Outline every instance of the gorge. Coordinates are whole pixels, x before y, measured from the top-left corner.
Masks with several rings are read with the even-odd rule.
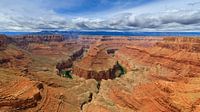
[[[104,112],[162,112],[164,111],[175,112],[185,111],[183,112],[200,111],[200,105],[199,101],[200,97],[199,87],[200,59],[199,49],[200,39],[197,37],[156,37],[130,36],[126,37],[120,36],[116,37],[112,36],[81,36],[78,38],[66,38],[62,36],[55,35],[41,36],[12,36],[0,35],[0,110],[4,112],[20,111],[25,112],[33,111],[34,112],[41,111],[50,112],[48,111],[69,112],[92,112],[100,110]]]

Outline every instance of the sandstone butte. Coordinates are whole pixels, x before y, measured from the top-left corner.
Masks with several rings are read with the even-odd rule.
[[[33,35],[12,37],[8,37],[4,35],[0,35],[0,112],[87,112],[200,112],[200,106],[200,39],[192,37],[120,37],[98,36],[81,36],[77,39],[69,38],[65,38],[60,35],[37,36]],[[109,71],[115,70],[116,61],[125,69],[126,73],[119,78]],[[61,77],[61,70],[72,70],[72,79]]]
[[[117,68],[116,67],[116,61],[110,56],[105,52],[107,51],[101,51],[98,47],[94,46],[96,47],[91,47],[88,52],[86,56],[79,62],[75,63],[73,66],[73,72],[74,74],[84,78],[87,79],[88,79],[92,78],[97,80],[106,79],[112,79],[116,77],[114,76]]]

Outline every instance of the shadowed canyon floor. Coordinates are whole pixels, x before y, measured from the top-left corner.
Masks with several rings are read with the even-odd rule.
[[[2,34],[0,37],[0,112],[82,112],[169,112],[200,112],[200,39],[192,37],[129,37],[89,36],[81,36],[78,38],[66,38],[60,35],[34,36],[26,36],[8,37]],[[120,75],[120,68],[123,68],[125,74]]]

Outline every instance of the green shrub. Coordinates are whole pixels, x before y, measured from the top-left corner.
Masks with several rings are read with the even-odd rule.
[[[117,66],[119,67],[120,75],[119,73],[120,76],[126,74],[126,70],[120,65],[118,61],[117,62]]]
[[[71,72],[71,70],[65,70],[67,71],[63,70],[61,72],[62,76],[68,78],[72,79]]]

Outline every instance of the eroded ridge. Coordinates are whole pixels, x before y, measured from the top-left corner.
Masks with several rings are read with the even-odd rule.
[[[87,79],[91,79],[92,78],[97,80],[106,79],[111,79],[115,78],[115,73],[117,69],[116,62],[113,57],[109,56],[106,52],[107,51],[102,50],[95,46],[95,47],[90,48],[87,54],[81,61],[74,64],[73,68],[73,72],[74,74]]]
[[[97,97],[89,104],[84,108],[86,112],[90,112],[94,111],[94,109],[98,110],[118,112],[125,111],[139,111],[143,112],[150,111],[157,111],[159,112],[164,111],[177,112],[184,111],[188,112],[193,111],[199,111],[199,85],[199,75],[200,70],[199,59],[199,52],[195,50],[196,51],[191,52],[191,47],[187,47],[183,49],[182,47],[174,49],[170,47],[171,42],[164,41],[157,43],[152,47],[132,46],[129,45],[125,47],[120,49],[115,55],[118,61],[127,69],[128,73],[123,77],[117,80],[109,81],[108,82],[102,81],[100,91]],[[191,39],[183,38],[184,41],[179,41],[179,43],[173,42],[176,45],[181,45],[186,42],[190,42],[192,46],[194,42],[190,40],[195,40],[194,43],[196,43],[198,39]],[[169,47],[162,46],[159,44],[164,44],[169,46]],[[172,38],[174,40],[178,40],[180,39]],[[168,38],[163,39],[168,41]],[[132,79],[135,78],[136,80]]]
[[[65,59],[70,58],[75,58],[80,55],[82,51],[82,47],[75,42],[78,40],[68,40],[60,42],[55,41],[55,42],[42,41],[38,43],[30,41],[28,44],[20,45],[17,44],[13,41],[7,43],[4,50],[0,51],[0,92],[0,110],[4,112],[11,112],[15,111],[26,112],[36,112],[40,111],[49,112],[77,112],[81,111],[81,105],[91,100],[91,94],[97,93],[97,82],[94,80],[69,79],[58,76],[54,70],[56,69],[56,65],[61,62]],[[3,41],[7,41],[7,36]],[[30,37],[29,39],[34,39],[34,37]]]
[[[7,112],[11,111],[34,112],[42,111],[47,112],[81,112],[92,112],[96,111],[109,112],[178,112],[196,112],[200,111],[200,80],[199,76],[200,70],[200,64],[199,39],[190,37],[117,37],[100,36],[94,37],[87,36],[74,39],[66,39],[58,41],[56,39],[44,41],[44,39],[38,43],[34,40],[30,41],[23,45],[16,44],[12,36],[11,40],[6,36],[0,39],[1,42],[0,47],[4,48],[0,52],[0,110]],[[115,66],[118,62],[125,70],[125,74],[118,77],[115,76],[120,71],[115,70]],[[72,70],[71,77],[61,77],[57,73],[67,70]],[[34,39],[34,35],[27,38]],[[49,36],[55,38],[61,38],[56,36]]]

